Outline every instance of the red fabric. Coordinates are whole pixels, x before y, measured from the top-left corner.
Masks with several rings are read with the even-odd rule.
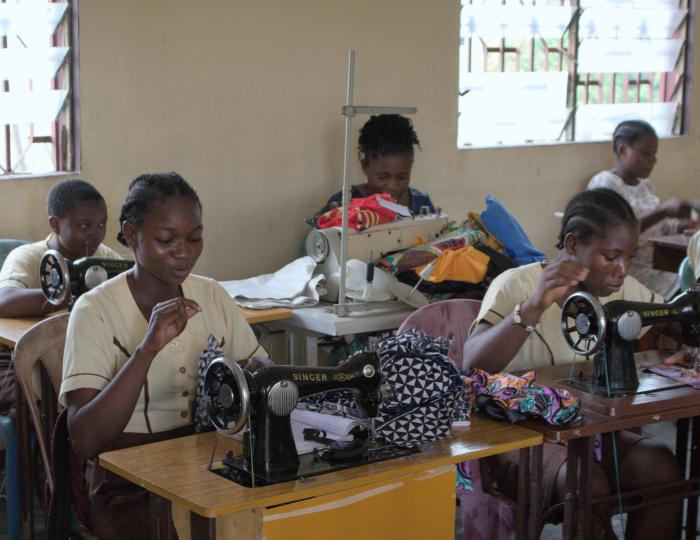
[[[350,227],[360,232],[373,226],[384,223],[392,222],[397,220],[397,213],[381,206],[378,201],[379,198],[392,202],[396,202],[389,194],[374,194],[365,198],[353,198],[350,203],[348,221]],[[326,228],[342,226],[342,207],[338,207],[323,214],[317,219],[317,226],[320,228]]]

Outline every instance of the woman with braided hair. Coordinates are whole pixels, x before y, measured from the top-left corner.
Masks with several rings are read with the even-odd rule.
[[[663,303],[662,295],[651,291],[629,274],[631,262],[637,250],[639,225],[633,210],[624,198],[613,190],[599,188],[581,192],[568,203],[563,219],[558,241],[559,255],[551,262],[529,264],[508,270],[497,277],[490,285],[463,351],[464,368],[477,367],[491,372],[539,369],[557,364],[571,363],[573,354],[566,342],[561,329],[562,303],[575,291],[585,291],[599,298],[602,304],[615,300]],[[616,434],[617,460],[611,433],[603,436],[601,459],[590,469],[592,498],[617,492],[615,470],[619,470],[619,483],[622,491],[627,492],[681,479],[682,475],[674,455],[665,445],[636,433],[621,431]],[[654,506],[629,512],[626,538],[674,538],[678,528],[682,506],[679,502],[660,502]],[[563,502],[566,491],[566,448],[560,445],[544,443],[543,508]],[[515,499],[518,457],[516,452],[490,458],[489,462],[500,490]],[[676,324],[665,323],[654,326],[665,333],[678,336],[680,332]],[[591,538],[608,538],[599,524],[595,522]],[[615,508],[598,508],[598,514],[608,520]],[[651,497],[664,498],[656,494]]]
[[[351,191],[351,198],[363,198],[375,194],[386,193],[390,195],[400,204],[406,206],[415,214],[420,214],[423,209],[429,213],[435,213],[435,208],[427,193],[410,186],[411,172],[414,159],[414,146],[420,147],[420,143],[411,122],[408,118],[395,114],[384,114],[370,117],[360,130],[358,145],[358,156],[367,181],[363,184],[353,185]],[[342,204],[342,192],[338,192],[331,197],[325,207],[317,215]]]
[[[145,540],[149,538],[148,491],[101,468],[96,457],[102,452],[182,436],[208,424],[208,418],[202,410],[203,386],[200,382],[208,357],[224,355],[235,360],[267,356],[235,303],[221,285],[214,280],[190,273],[203,249],[202,207],[196,192],[179,174],[171,173],[143,174],[132,181],[120,217],[121,231],[117,239],[132,249],[135,262],[134,268],[111,279],[80,297],[72,310],[68,325],[59,402],[68,409],[68,428],[73,449],[86,463],[85,478],[89,488],[91,527],[100,540],[115,539]],[[254,362],[246,362],[245,368],[251,368]]]

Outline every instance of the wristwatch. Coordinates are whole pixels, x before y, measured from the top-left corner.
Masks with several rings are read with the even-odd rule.
[[[522,302],[518,302],[514,307],[513,316],[515,324],[521,327],[528,333],[532,333],[535,329],[536,324],[540,321],[536,321],[535,325],[528,325],[524,324],[522,320],[521,313]]]

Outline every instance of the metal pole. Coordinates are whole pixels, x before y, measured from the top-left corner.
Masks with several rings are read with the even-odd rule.
[[[348,179],[350,156],[350,148],[352,120],[354,113],[352,108],[353,98],[354,68],[354,50],[350,49],[348,55],[347,97],[346,102],[347,109],[345,116],[345,140],[342,197],[342,227],[341,242],[340,265],[340,278],[337,314],[341,316],[347,315],[346,300],[346,273],[347,251],[347,238],[349,231],[348,221],[349,213],[349,207],[351,199],[350,187]]]

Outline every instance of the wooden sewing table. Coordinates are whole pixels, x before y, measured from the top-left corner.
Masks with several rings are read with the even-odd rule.
[[[626,397],[608,398],[594,395],[564,383],[569,376],[570,364],[538,370],[536,380],[540,384],[564,388],[582,400],[583,421],[563,427],[551,426],[539,421],[526,421],[522,425],[542,434],[546,443],[567,443],[567,487],[564,506],[563,538],[568,539],[587,539],[592,515],[592,501],[590,495],[590,476],[588,472],[592,464],[594,439],[596,435],[640,427],[657,422],[677,421],[676,455],[686,481],[667,487],[679,489],[685,485],[691,485],[685,524],[687,539],[696,539],[696,533],[700,467],[700,390],[665,378],[669,386],[679,385],[654,392]],[[542,450],[541,446],[530,449],[532,470],[529,494],[528,537],[538,538],[542,517],[537,501],[541,501]],[[643,367],[657,364],[671,353],[648,351],[634,355],[642,379]],[[577,361],[573,374],[587,376],[592,373],[593,361],[591,356],[591,360]],[[630,499],[639,498],[643,493],[628,494]],[[615,494],[613,503],[618,500]]]
[[[0,343],[4,344],[9,347],[13,348],[22,334],[32,326],[43,318],[4,318],[0,317]],[[273,308],[260,310],[256,310],[239,307],[241,311],[250,325],[266,322],[284,319],[290,317],[292,313],[290,309],[284,308]],[[57,312],[51,315],[54,315],[61,312]]]
[[[454,539],[455,485],[455,463],[541,444],[542,436],[528,429],[495,421],[476,415],[468,428],[455,428],[451,437],[422,445],[420,453],[295,481],[254,488],[246,488],[207,470],[214,442],[218,436],[214,469],[229,447],[240,454],[240,445],[232,439],[209,433],[104,453],[99,461],[105,468],[171,501],[173,518],[180,540],[244,538],[249,539],[285,540],[327,538],[355,540],[359,538]]]
[[[687,255],[687,248],[690,240],[690,236],[683,234],[675,234],[666,236],[651,238],[650,241],[653,245],[652,266],[656,269],[677,274],[680,264]]]

